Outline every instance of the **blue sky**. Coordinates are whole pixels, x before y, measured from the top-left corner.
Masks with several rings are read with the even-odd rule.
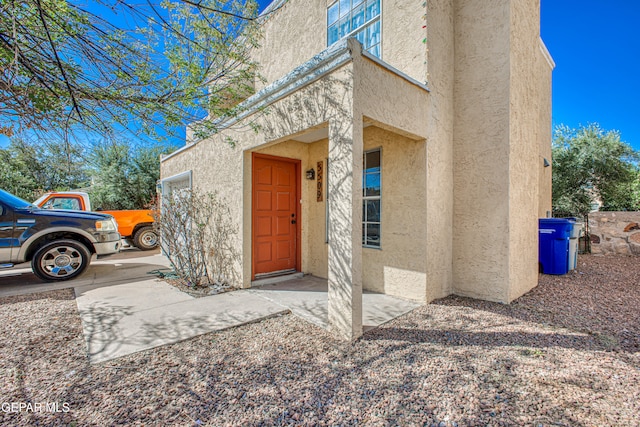
[[[640,0],[541,0],[542,17],[541,28],[542,37],[556,63],[556,68],[553,73],[553,125],[565,124],[571,127],[597,122],[606,130],[620,130],[622,140],[632,145],[636,150],[640,150],[640,28],[638,21],[640,14]],[[258,0],[262,10],[271,0]],[[0,137],[0,146],[5,145],[6,139]]]
[[[553,75],[553,125],[562,123],[574,127],[596,121],[606,130],[620,130],[622,140],[632,145],[636,150],[640,150],[640,28],[638,22],[640,15],[640,0],[542,0],[542,18],[541,29],[542,37],[556,63]]]

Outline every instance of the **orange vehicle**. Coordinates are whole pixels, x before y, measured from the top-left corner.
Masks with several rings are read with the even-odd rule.
[[[129,241],[136,247],[142,250],[150,250],[156,248],[159,243],[159,238],[153,226],[154,218],[151,210],[124,210],[104,211],[100,210],[100,213],[112,215],[115,219],[118,225],[118,231],[123,238]],[[45,209],[55,209],[72,210],[91,211],[91,205],[89,195],[83,192],[51,192],[44,195],[34,202],[35,205]]]

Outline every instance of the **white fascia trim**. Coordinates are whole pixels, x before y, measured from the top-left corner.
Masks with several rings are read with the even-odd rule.
[[[359,43],[354,39],[346,39],[336,43],[315,56],[280,79],[267,86],[237,106],[240,113],[236,116],[229,118],[219,118],[214,121],[219,129],[227,128],[253,114],[260,109],[265,107],[316,81],[353,59],[351,43]],[[161,163],[192,147],[202,140],[198,140],[184,146],[161,159]]]
[[[552,70],[555,69],[556,65],[546,45],[542,39],[543,38],[539,38],[539,43],[540,49],[543,54],[544,57]]]
[[[162,163],[180,153],[187,150],[188,149],[195,145],[196,145],[197,142],[191,142],[193,143],[188,143],[171,153],[170,154],[162,155],[161,156],[160,162]]]
[[[279,8],[285,3],[289,0],[273,0],[265,10],[258,16],[263,17],[266,15],[271,13]]]

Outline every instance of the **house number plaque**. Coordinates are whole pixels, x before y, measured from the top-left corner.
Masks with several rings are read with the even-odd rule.
[[[317,162],[317,202],[319,202],[323,201],[323,163],[324,162],[321,161]]]

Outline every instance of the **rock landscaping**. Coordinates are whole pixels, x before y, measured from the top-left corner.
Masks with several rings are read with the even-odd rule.
[[[592,254],[605,255],[610,254],[633,255],[640,255],[640,212],[591,212],[589,216],[591,247]]]
[[[565,276],[540,276],[540,286],[509,305],[452,297],[436,301],[371,331],[354,343],[346,343],[292,315],[277,317],[90,366],[72,290],[0,298],[1,339],[0,343],[1,425],[14,426],[103,426],[107,425],[194,426],[350,425],[389,426],[640,426],[640,264],[635,257],[580,256],[577,270]]]
[[[167,283],[175,287],[181,291],[195,298],[199,298],[236,290],[238,289],[225,283],[209,283],[205,281],[197,285],[193,285],[191,286],[187,284],[175,274],[175,271],[165,272],[157,270],[151,273],[152,274],[163,280]]]

